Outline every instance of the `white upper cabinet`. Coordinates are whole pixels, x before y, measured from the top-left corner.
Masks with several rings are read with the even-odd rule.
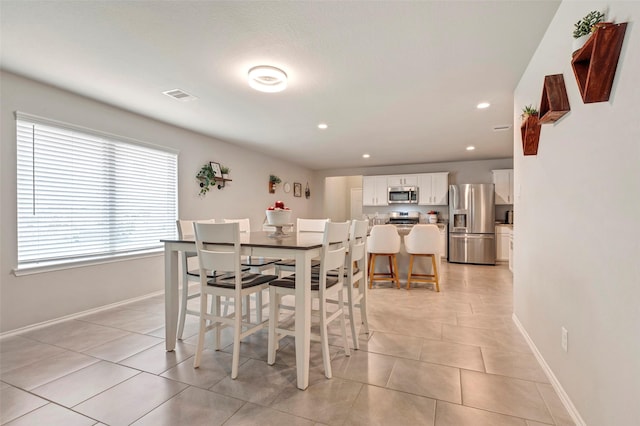
[[[418,186],[419,190],[418,197],[420,205],[448,205],[448,172],[437,173],[418,174]]]
[[[418,176],[414,175],[391,175],[387,177],[388,186],[391,187],[414,186],[418,186]]]
[[[388,205],[388,176],[363,176],[363,189],[362,193],[363,199],[363,206],[379,206]]]
[[[495,204],[497,205],[514,204],[513,185],[513,169],[503,169],[501,170],[493,170],[493,180],[495,187]]]

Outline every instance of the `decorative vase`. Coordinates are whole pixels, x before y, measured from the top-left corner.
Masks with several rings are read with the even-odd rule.
[[[276,226],[284,226],[290,224],[291,220],[292,210],[275,209],[277,210],[266,210],[267,221],[269,225]]]

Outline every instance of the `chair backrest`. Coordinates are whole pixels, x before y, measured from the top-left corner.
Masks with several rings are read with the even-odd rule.
[[[440,231],[436,224],[419,224],[418,225],[414,225],[409,234],[404,237],[405,246],[407,253],[414,254],[440,254]]]
[[[241,233],[247,233],[251,232],[250,229],[250,222],[249,218],[243,218],[241,219],[224,219],[225,224],[226,223],[239,223]]]
[[[339,270],[337,278],[343,282],[345,259],[349,235],[349,222],[331,222],[327,221],[325,224],[321,257],[320,272],[320,291],[323,292],[326,288],[326,282],[327,272],[333,270]]]
[[[240,249],[240,232],[238,223],[210,223],[196,222],[194,224],[196,245],[198,256],[200,271],[201,282],[202,286],[206,286],[207,274],[214,271],[218,274],[227,272],[235,274],[236,280],[236,290],[240,292],[241,284]],[[205,247],[205,243],[216,243],[227,244],[222,246],[216,246],[215,248]]]
[[[176,222],[179,240],[191,240],[195,239],[194,226],[194,220],[182,220],[178,219]],[[191,252],[181,252],[181,259],[185,272],[187,267],[187,258],[195,257],[198,254],[195,251]],[[200,222],[204,222],[215,223],[215,219],[210,219],[206,220],[197,220]]]
[[[397,253],[400,251],[401,239],[397,231],[396,225],[385,224],[387,225],[374,225],[371,230],[370,235],[367,242],[367,246],[369,253]]]
[[[349,235],[349,250],[347,256],[346,265],[348,273],[352,281],[356,280],[356,282],[363,273],[364,265],[366,257],[366,241],[368,226],[368,220],[353,220],[351,223]],[[356,266],[354,262],[356,263],[359,270],[357,274],[354,274],[354,269]]]
[[[296,228],[298,232],[325,232],[325,224],[331,220],[327,219],[307,219],[297,218],[297,226]]]

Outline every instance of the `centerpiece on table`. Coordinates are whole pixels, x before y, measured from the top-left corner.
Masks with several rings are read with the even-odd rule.
[[[282,237],[287,235],[282,231],[283,226],[287,226],[291,225],[291,218],[292,212],[287,206],[286,208],[283,201],[276,201],[273,206],[269,206],[266,211],[266,215],[268,224],[275,227],[276,231],[268,236],[273,237]]]

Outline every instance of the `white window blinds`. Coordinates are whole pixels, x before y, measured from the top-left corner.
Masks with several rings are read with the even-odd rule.
[[[114,136],[17,113],[17,194],[18,224],[18,269],[36,266],[71,262],[146,252],[162,248],[159,239],[175,237],[177,210],[177,153],[125,141]]]

